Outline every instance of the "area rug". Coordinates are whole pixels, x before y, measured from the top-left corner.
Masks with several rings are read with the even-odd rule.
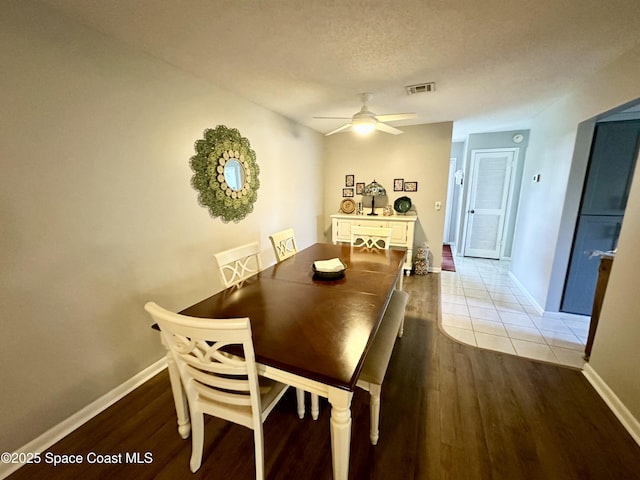
[[[441,269],[444,271],[448,271],[455,272],[456,270],[454,261],[450,246],[448,245],[443,245],[442,252],[442,256]]]

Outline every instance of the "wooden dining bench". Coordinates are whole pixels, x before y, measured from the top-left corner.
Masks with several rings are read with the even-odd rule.
[[[364,364],[356,385],[370,393],[370,440],[372,445],[376,445],[379,437],[379,423],[381,388],[393,350],[396,338],[402,335],[401,329],[409,296],[405,291],[394,290],[373,343],[366,357]]]

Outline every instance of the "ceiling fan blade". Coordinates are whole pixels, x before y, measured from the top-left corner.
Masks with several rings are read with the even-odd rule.
[[[318,119],[338,119],[345,120],[349,120],[353,117],[327,117],[319,116],[315,116],[311,118]]]
[[[397,114],[376,115],[376,120],[383,122],[394,121],[399,120],[412,119],[417,117],[417,113],[399,113]]]
[[[351,123],[348,123],[330,132],[325,134],[325,136],[327,136],[347,130],[351,127]]]
[[[404,133],[403,131],[391,126],[385,124],[381,122],[377,122],[376,124],[376,128],[377,130],[396,135]]]

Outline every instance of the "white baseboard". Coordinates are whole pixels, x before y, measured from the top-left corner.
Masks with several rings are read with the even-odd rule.
[[[509,275],[512,280],[517,286],[534,308],[538,314],[538,315],[543,316],[544,310],[537,302],[529,293],[528,291],[515,275],[510,271]]]
[[[122,398],[167,367],[165,356],[159,360],[114,389],[96,400],[27,444],[14,452],[19,453],[45,452],[48,448]],[[0,463],[0,479],[4,479],[22,466],[22,464]]]
[[[640,423],[631,413],[606,383],[588,363],[583,366],[583,374],[620,421],[636,442],[640,447]]]
[[[545,311],[544,315],[545,317],[554,318],[565,320],[573,320],[584,321],[591,317],[587,315],[582,315],[569,313],[565,312]]]

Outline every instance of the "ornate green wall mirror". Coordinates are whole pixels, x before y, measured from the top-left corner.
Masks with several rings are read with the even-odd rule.
[[[251,149],[248,139],[241,136],[238,130],[234,128],[230,129],[223,125],[219,125],[214,129],[204,130],[203,139],[197,140],[194,145],[196,153],[190,160],[191,167],[194,172],[191,183],[194,188],[199,192],[198,201],[204,207],[208,208],[212,217],[219,217],[225,222],[233,221],[237,222],[250,213],[257,198],[259,168],[256,162],[255,152]]]

